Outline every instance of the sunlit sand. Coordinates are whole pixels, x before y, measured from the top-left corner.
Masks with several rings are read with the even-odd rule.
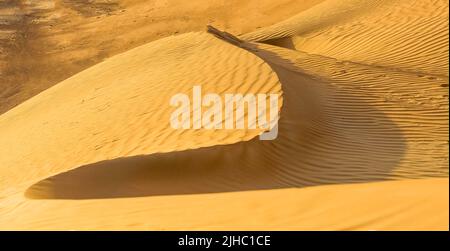
[[[156,1],[130,0],[77,2],[45,0],[36,4],[8,1],[0,4],[0,169],[0,229],[50,229],[247,230],[449,230],[448,136],[448,46],[448,0],[303,0],[204,1],[185,1],[178,0]],[[230,93],[279,94],[277,136],[274,140],[259,140],[263,128],[234,129],[191,127],[174,129],[170,123],[174,107],[170,105],[171,98],[178,93],[190,93],[199,84],[203,93],[216,93],[220,96]]]

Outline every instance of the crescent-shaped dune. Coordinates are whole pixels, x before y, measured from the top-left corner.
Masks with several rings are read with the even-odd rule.
[[[328,0],[279,23],[237,37],[211,28],[209,33],[195,32],[164,38],[114,56],[63,81],[0,116],[0,229],[277,229],[310,230],[324,229],[381,230],[448,230],[449,215],[448,150],[448,58],[448,1],[390,1]],[[168,102],[174,94],[191,92],[193,86],[199,84],[205,93],[275,93],[280,95],[279,106],[278,137],[270,141],[258,140],[262,130],[175,130],[168,125],[173,107]]]
[[[170,124],[171,115],[176,108],[170,105],[171,97],[180,93],[192,96],[193,85],[201,85],[203,93],[268,93],[281,94],[281,86],[277,76],[264,61],[247,51],[221,41],[210,35],[203,33],[190,33],[156,41],[111,58],[62,82],[4,114],[0,119],[0,130],[3,145],[15,145],[16,147],[2,149],[1,162],[4,166],[18,166],[9,176],[17,174],[14,184],[21,180],[28,182],[80,166],[110,159],[156,153],[172,152],[233,143],[249,140],[261,134],[262,130],[220,130],[198,129],[184,130],[172,128]],[[47,158],[41,158],[51,153],[55,161],[49,163]],[[13,185],[6,181],[1,184],[3,188]],[[25,160],[18,165],[17,159]],[[35,154],[26,157],[31,151]]]

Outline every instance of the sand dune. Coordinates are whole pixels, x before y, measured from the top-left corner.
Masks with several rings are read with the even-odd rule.
[[[0,229],[272,229],[415,230],[419,229],[448,230],[448,1],[388,1],[330,0],[309,2],[295,13],[287,14],[291,1],[277,6],[267,0],[261,5],[272,14],[270,20],[261,21],[259,15],[250,16],[265,26],[259,29],[241,21],[236,13],[222,20],[232,20],[233,28],[221,27],[240,38],[218,31],[214,33],[194,32],[163,38],[116,55],[70,77],[0,116]],[[277,93],[281,95],[278,138],[272,141],[259,141],[260,130],[174,130],[169,126],[170,97],[178,92],[189,93],[195,84],[201,84],[205,92],[226,93]],[[116,5],[98,6],[100,12],[127,6],[125,13],[133,13],[148,5],[143,1],[124,1]],[[79,3],[77,11],[88,17],[98,12]],[[253,6],[233,2],[230,6],[243,7]],[[85,45],[94,51],[101,47],[94,44]],[[117,53],[122,44],[104,55]],[[220,5],[212,1],[210,9]],[[137,30],[121,36],[133,36]],[[174,4],[178,1],[156,1]],[[167,15],[179,16],[176,11]],[[199,22],[189,28],[195,30]]]
[[[285,21],[243,36],[245,40],[264,42],[294,49],[309,53],[322,55],[342,60],[383,67],[416,73],[437,75],[443,77],[448,77],[448,15],[448,1],[442,0],[427,1],[423,0],[416,1],[396,0],[392,1],[376,0],[345,0],[341,1],[326,1]]]
[[[37,1],[19,0],[1,0],[0,5],[0,75],[0,115],[8,110],[44,90],[114,55],[161,38],[193,31],[203,31],[206,25],[210,24],[221,29],[225,29],[235,34],[242,34],[264,26],[271,25],[323,1],[324,0],[248,0],[244,2],[239,0],[198,0],[194,1],[174,0],[78,0],[74,1],[56,0],[41,0]]]

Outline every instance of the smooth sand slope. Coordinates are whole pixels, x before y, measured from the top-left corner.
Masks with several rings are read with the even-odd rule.
[[[0,229],[337,229],[407,229],[448,230],[449,214],[448,151],[448,60],[444,53],[448,53],[448,3],[444,1],[386,1],[328,0],[284,17],[274,10],[272,18],[281,22],[240,36],[242,42],[224,33],[196,32],[167,37],[141,46],[110,58],[61,82],[0,116]],[[189,93],[195,84],[201,84],[205,92],[228,93],[277,93],[281,95],[278,139],[271,141],[259,141],[260,130],[174,130],[169,126],[170,98],[175,93]]]

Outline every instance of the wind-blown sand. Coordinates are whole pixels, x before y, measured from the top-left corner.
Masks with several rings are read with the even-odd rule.
[[[181,1],[118,1],[114,4],[83,8],[89,5],[78,0],[75,8],[62,1],[48,1],[44,12],[34,12],[36,20],[51,20],[60,31],[35,34],[38,41],[65,44],[56,52],[25,43],[22,48],[3,46],[1,107],[5,111],[0,120],[0,229],[280,229],[303,230],[337,229],[354,230],[449,230],[448,138],[448,1],[365,0],[287,1],[232,1],[223,7],[220,1],[195,1],[192,6]],[[193,86],[199,83],[205,92],[226,93],[277,93],[281,95],[278,139],[271,141],[259,141],[260,130],[175,130],[170,127],[170,97],[177,93],[189,93]],[[232,41],[224,32],[208,33],[203,31],[207,23],[240,37]],[[3,4],[9,23],[15,16],[12,2]],[[25,27],[41,32],[44,26],[34,27],[22,22]],[[183,12],[174,9],[177,4],[190,7]],[[11,109],[16,104],[53,85],[46,90]],[[69,23],[60,23],[59,18],[74,17]],[[40,57],[27,58],[29,52],[38,53]],[[15,11],[29,10],[22,4]],[[39,70],[39,62],[48,62]]]

